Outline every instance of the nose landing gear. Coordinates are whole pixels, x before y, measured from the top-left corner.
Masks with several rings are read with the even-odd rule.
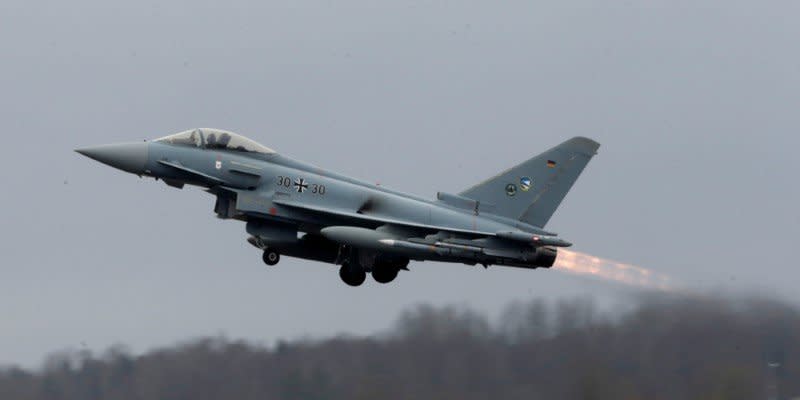
[[[273,266],[277,264],[280,260],[280,254],[274,250],[269,248],[265,248],[262,258],[263,262],[268,265]]]

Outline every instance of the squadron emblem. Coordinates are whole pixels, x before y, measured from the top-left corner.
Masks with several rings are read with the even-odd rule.
[[[522,191],[528,191],[532,186],[532,182],[531,178],[527,177],[523,177],[521,178],[520,179],[520,187]]]
[[[515,184],[508,184],[505,189],[508,196],[513,196],[516,194],[517,190],[517,188]]]

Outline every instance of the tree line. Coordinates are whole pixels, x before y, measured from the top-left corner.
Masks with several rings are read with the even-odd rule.
[[[98,355],[87,351],[58,352],[48,357],[43,367],[32,371],[10,366],[0,370],[0,399],[128,400],[161,399],[489,399],[752,399],[778,396],[782,399],[800,395],[800,312],[792,305],[762,298],[676,297],[660,295],[636,298],[626,312],[601,311],[588,299],[552,302],[540,299],[511,304],[497,322],[464,307],[417,306],[402,313],[386,333],[368,337],[338,337],[322,340],[294,340],[266,346],[219,337],[197,339],[135,356],[118,345]]]

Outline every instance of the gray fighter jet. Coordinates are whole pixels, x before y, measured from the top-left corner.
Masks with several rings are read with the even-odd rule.
[[[350,286],[361,286],[369,272],[378,283],[392,282],[401,270],[406,270],[410,260],[419,261],[429,260],[487,266],[500,265],[534,269],[554,265],[558,248],[572,245],[544,227],[599,147],[599,143],[587,138],[575,137],[458,194],[438,193],[435,200],[428,200],[348,177],[287,157],[242,136],[218,129],[193,129],[149,142],[115,144],[79,149],[78,153],[123,171],[164,181],[169,186],[181,188],[188,184],[201,187],[216,197],[214,211],[219,218],[245,221],[251,245],[263,250],[263,262],[274,266],[283,255],[338,265],[340,278]]]

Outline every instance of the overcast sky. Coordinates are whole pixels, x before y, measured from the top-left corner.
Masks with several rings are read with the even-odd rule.
[[[278,338],[321,337],[342,333],[368,334],[387,329],[400,310],[417,303],[464,304],[494,315],[509,301],[541,296],[555,299],[583,295],[615,299],[626,288],[546,270],[488,269],[437,263],[415,263],[392,284],[349,288],[340,281],[335,266],[284,258],[277,267],[265,268],[239,222],[215,219],[212,197],[196,189],[179,190],[117,171],[73,153],[72,149],[89,145],[148,139],[195,127],[217,127],[241,133],[283,153],[340,172],[429,198],[439,191],[455,193],[574,135],[590,136],[603,146],[547,227],[575,243],[576,250],[640,265],[672,276],[697,290],[761,291],[798,301],[800,222],[797,153],[800,142],[800,4],[796,1],[521,1],[395,2],[135,1],[4,1],[0,5],[0,121],[4,130],[0,240],[0,362],[36,366],[46,354],[59,349],[102,349],[121,342],[138,352],[203,335],[223,334],[269,344]]]

